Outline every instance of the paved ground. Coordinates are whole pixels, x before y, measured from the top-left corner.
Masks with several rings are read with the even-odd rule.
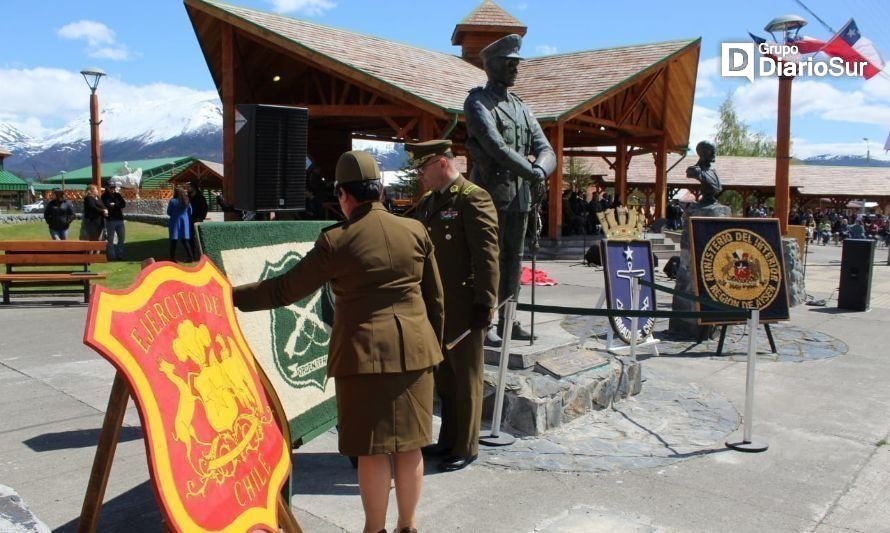
[[[887,248],[878,248],[869,313],[840,312],[833,298],[825,307],[803,306],[793,309],[791,322],[778,328],[781,347],[807,342],[809,347],[777,358],[762,353],[757,365],[754,437],[771,445],[767,453],[747,454],[726,450],[724,440],[735,440],[744,406],[745,364],[732,355],[713,357],[716,341],[694,346],[662,345],[662,357],[643,356],[643,394],[611,409],[586,416],[543,438],[522,440],[510,450],[486,451],[481,459],[463,472],[439,474],[429,467],[419,514],[422,531],[575,532],[761,531],[865,532],[890,531],[890,446],[885,444],[890,426],[889,369],[886,346],[890,324],[890,267],[886,266]],[[17,305],[0,309],[0,485],[11,486],[50,529],[74,530],[113,375],[110,365],[82,345],[84,306]],[[362,517],[354,472],[336,452],[336,435],[327,433],[294,454],[295,511],[308,532],[359,531]],[[110,480],[100,530],[159,531],[158,512],[148,478],[138,418],[131,406]],[[546,304],[593,305],[602,285],[602,272],[568,262],[542,262],[540,266],[561,283],[555,287],[537,289],[537,301]],[[807,256],[807,288],[816,300],[829,298],[839,282],[840,247],[814,247]],[[0,487],[0,520],[4,513],[7,490]],[[541,319],[563,323],[566,317],[537,315]],[[732,332],[729,341],[745,342],[739,332]]]

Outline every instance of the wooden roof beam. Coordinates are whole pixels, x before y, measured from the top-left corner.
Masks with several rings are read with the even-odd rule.
[[[644,98],[654,83],[665,69],[661,68],[651,76],[648,79],[644,84],[642,88],[633,101],[622,113],[616,122],[618,125],[622,125]]]

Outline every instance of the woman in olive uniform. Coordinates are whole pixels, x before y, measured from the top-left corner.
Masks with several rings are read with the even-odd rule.
[[[324,230],[309,253],[296,265],[282,276],[234,288],[234,304],[244,312],[282,307],[305,297],[329,281],[336,299],[327,370],[336,382],[340,453],[358,457],[359,486],[366,519],[364,533],[384,531],[390,483],[394,477],[399,514],[398,531],[413,532],[415,511],[422,485],[423,461],[420,448],[432,441],[433,367],[442,361],[443,294],[431,240],[419,222],[390,215],[380,203],[380,172],[372,156],[359,150],[343,154],[336,165],[336,188],[340,206],[347,220]]]

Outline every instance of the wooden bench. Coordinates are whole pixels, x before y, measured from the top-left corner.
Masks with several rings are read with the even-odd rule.
[[[6,264],[5,273],[0,274],[0,284],[2,282],[3,304],[10,304],[10,294],[36,293],[43,292],[39,287],[56,286],[81,286],[76,289],[62,289],[52,292],[76,293],[83,292],[85,303],[89,302],[90,282],[106,278],[104,274],[89,271],[90,264],[107,262],[105,241],[84,241],[74,240],[60,241],[48,240],[46,241],[0,241],[0,264]]]

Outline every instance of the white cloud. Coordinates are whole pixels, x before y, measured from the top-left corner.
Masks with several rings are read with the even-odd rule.
[[[90,57],[120,61],[129,59],[133,56],[126,46],[117,42],[115,32],[103,23],[89,20],[81,20],[67,24],[58,30],[58,35],[63,38],[71,40],[84,40],[88,44],[86,54]]]
[[[115,43],[115,32],[103,23],[89,20],[81,20],[75,22],[69,23],[58,30],[58,35],[67,39],[78,40],[82,39],[86,40],[90,47],[97,47],[102,45]]]
[[[890,85],[864,83],[861,90],[844,91],[835,87],[831,81],[796,80],[792,82],[791,106],[792,116],[815,116],[824,120],[885,126],[890,123]],[[746,84],[737,89],[733,97],[736,110],[740,118],[747,122],[770,119],[774,119],[777,112],[778,81],[774,78],[755,80],[754,84]]]
[[[322,14],[326,11],[336,7],[336,3],[330,0],[267,0],[272,6],[274,11],[280,13],[288,13],[295,12],[310,16],[317,16]]]
[[[697,76],[695,94],[695,98],[706,98],[720,95],[721,91],[716,88],[716,83],[719,79],[719,65],[720,60],[717,56],[713,58],[705,59],[700,61]]]
[[[547,44],[538,45],[535,49],[536,53],[543,56],[556,54],[558,50],[556,46],[551,45]]]
[[[122,46],[117,48],[107,47],[99,48],[88,52],[89,57],[115,60],[127,60],[131,55],[126,46]]]
[[[692,114],[689,143],[691,147],[703,140],[709,140],[713,141],[717,130],[717,126],[719,122],[719,111],[698,105],[694,105]]]
[[[88,122],[89,106],[89,90],[80,72],[40,67],[29,69],[0,69],[0,119],[13,125],[35,138],[42,138],[51,132],[74,121]],[[148,129],[152,123],[158,123],[158,129],[168,125],[162,124],[167,108],[190,105],[195,102],[219,100],[216,91],[198,91],[190,88],[161,83],[146,85],[129,85],[112,76],[106,76],[100,82],[98,90],[101,113],[115,112],[115,120],[105,120],[102,125],[103,138],[114,138],[121,132],[132,130],[140,131],[134,123],[141,121],[149,127],[142,127],[142,131]],[[149,108],[157,103],[154,116],[140,116],[133,110]]]

